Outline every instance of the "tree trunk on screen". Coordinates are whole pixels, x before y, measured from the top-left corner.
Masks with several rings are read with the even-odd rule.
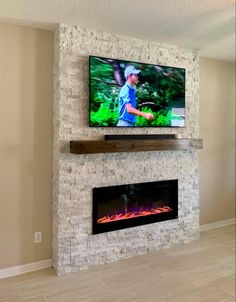
[[[123,86],[124,84],[123,78],[121,72],[118,62],[115,60],[109,60],[109,62],[112,67],[114,72],[114,76],[116,81],[119,86]]]

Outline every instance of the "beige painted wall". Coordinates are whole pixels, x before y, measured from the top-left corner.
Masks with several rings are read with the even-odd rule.
[[[0,28],[0,189],[0,269],[8,267],[51,258],[51,202],[52,152],[52,71],[53,33],[25,27],[10,25],[1,23]],[[234,70],[235,64],[201,58],[200,63],[200,130],[204,143],[204,149],[200,153],[200,205],[201,209],[200,224],[210,223],[234,217],[234,199],[235,177],[234,164],[235,150],[234,141],[235,98],[234,83],[235,79]],[[33,235],[35,231],[43,231],[43,240],[41,244],[33,244]]]
[[[0,23],[0,157],[0,269],[3,268],[51,258],[51,199],[52,155],[52,65],[53,43],[53,33],[46,31]],[[43,241],[39,244],[34,244],[33,237],[35,231],[43,231]]]
[[[204,149],[200,153],[200,224],[204,224],[211,223],[235,217],[235,64],[216,60],[201,58],[200,61],[200,134],[203,139]]]

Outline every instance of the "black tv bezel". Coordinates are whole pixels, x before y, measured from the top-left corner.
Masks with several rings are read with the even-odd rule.
[[[118,126],[120,127],[114,126],[95,126],[91,125],[91,118],[90,120],[91,112],[91,85],[90,68],[91,64],[90,63],[92,58],[110,59],[124,62],[140,64],[146,65],[150,65],[169,68],[180,69],[184,70],[184,81],[185,85],[184,94],[184,110],[186,107],[186,68],[168,66],[166,65],[162,65],[149,63],[145,63],[136,61],[131,61],[120,59],[113,58],[100,56],[90,55],[89,56],[89,114],[88,118],[89,122],[89,127],[92,128],[101,128],[106,129],[108,128],[113,129],[117,128],[128,129],[132,129],[136,128],[143,129],[147,128],[148,129],[162,128],[173,129],[182,129],[186,128],[186,115],[185,113],[184,116],[184,125],[183,127],[177,126]],[[185,112],[186,113],[186,109]]]

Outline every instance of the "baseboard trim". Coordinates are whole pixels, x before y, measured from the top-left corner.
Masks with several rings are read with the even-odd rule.
[[[231,225],[236,223],[236,218],[232,218],[232,219],[223,220],[218,222],[202,225],[200,227],[200,232],[209,230],[225,226]]]
[[[52,259],[48,259],[46,260],[38,261],[36,262],[23,265],[16,266],[3,269],[0,269],[0,279],[1,279],[13,276],[19,275],[24,273],[31,272],[39,270],[50,267],[52,267]]]

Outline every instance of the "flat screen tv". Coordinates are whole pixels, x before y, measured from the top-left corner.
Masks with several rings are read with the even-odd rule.
[[[91,127],[185,127],[185,69],[137,62],[127,61],[109,58],[90,56],[89,61],[90,102],[89,111],[89,123]]]

